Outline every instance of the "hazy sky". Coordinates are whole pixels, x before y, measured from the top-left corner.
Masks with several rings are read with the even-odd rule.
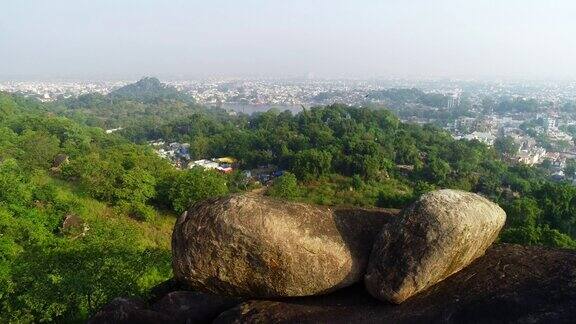
[[[181,1],[171,0],[13,0],[0,3],[0,77],[23,76],[61,77],[132,77],[146,75],[166,77],[245,76],[303,76],[311,74],[321,77],[483,77],[576,78],[576,1],[570,0],[388,0],[352,0],[348,1],[328,0],[228,0]]]

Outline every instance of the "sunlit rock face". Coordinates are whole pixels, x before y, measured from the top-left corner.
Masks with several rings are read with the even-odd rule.
[[[174,275],[176,279],[202,291],[231,296],[270,297],[305,296],[327,293],[361,280],[365,272],[374,239],[384,224],[397,214],[397,210],[369,209],[336,209],[278,200],[252,194],[243,194],[205,201],[196,205],[178,219],[174,229],[172,241]]]
[[[399,303],[441,281],[464,268],[477,258],[483,255],[488,247],[495,241],[506,220],[505,212],[496,204],[476,194],[454,190],[440,190],[423,195],[418,201],[405,209],[395,221],[385,224],[374,245],[365,279],[366,288],[374,296],[382,300]]]

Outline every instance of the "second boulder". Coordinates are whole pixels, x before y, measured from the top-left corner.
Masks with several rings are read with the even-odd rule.
[[[441,281],[464,268],[477,258],[485,253],[486,249],[493,243],[505,222],[505,212],[496,204],[476,194],[453,190],[440,190],[423,195],[418,201],[405,209],[395,221],[384,226],[376,241],[370,258],[370,262],[365,279],[366,288],[375,297],[395,303],[400,303],[415,294]]]

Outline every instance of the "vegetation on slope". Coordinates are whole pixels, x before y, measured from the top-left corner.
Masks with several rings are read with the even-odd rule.
[[[505,142],[491,148],[477,141],[455,140],[446,131],[429,125],[422,126],[400,123],[396,117],[386,110],[333,105],[325,107],[318,107],[293,115],[288,111],[283,112],[271,111],[254,115],[223,118],[220,114],[200,113],[168,123],[151,130],[140,128],[128,128],[121,133],[134,141],[160,138],[191,143],[190,154],[196,159],[230,155],[239,159],[242,167],[248,169],[262,165],[273,164],[297,177],[297,188],[293,188],[294,181],[277,180],[281,183],[271,189],[271,194],[309,202],[332,205],[347,204],[365,206],[404,207],[424,192],[439,188],[451,188],[480,193],[499,203],[508,213],[509,223],[501,238],[506,242],[569,247],[576,247],[576,188],[570,184],[549,181],[545,171],[519,164],[508,164],[499,158],[509,149]]]
[[[81,321],[112,297],[143,295],[154,284],[170,276],[170,232],[175,216],[193,202],[247,188],[246,182],[241,173],[226,175],[198,169],[179,171],[157,156],[148,146],[136,144],[159,138],[190,143],[190,153],[194,159],[228,156],[237,157],[243,170],[272,163],[285,172],[268,190],[268,194],[282,198],[329,205],[404,207],[424,192],[440,188],[454,188],[482,193],[499,203],[508,213],[508,223],[500,238],[503,242],[576,248],[576,188],[568,183],[551,182],[544,171],[527,166],[507,164],[499,158],[507,149],[505,144],[490,148],[476,141],[455,140],[446,132],[436,127],[404,124],[386,110],[335,105],[310,109],[297,114],[274,111],[252,115],[231,116],[221,110],[211,110],[177,99],[143,100],[99,98],[95,95],[45,104],[15,96],[0,93],[0,322]],[[91,126],[125,128],[114,135]],[[52,165],[57,156],[68,158],[60,165]],[[80,219],[75,226],[66,226],[67,219]]]
[[[184,205],[211,195],[210,189],[193,191],[182,188],[178,195],[170,195],[171,183],[195,183],[186,172],[178,172],[146,147],[135,145],[119,137],[105,134],[103,130],[79,125],[65,118],[52,116],[44,112],[43,108],[16,97],[0,94],[0,236],[0,322],[36,322],[41,321],[80,322],[115,296],[144,296],[149,288],[171,276],[170,255],[170,236],[175,217],[172,208],[172,200]],[[56,157],[61,157],[62,165],[52,166]],[[225,183],[218,173],[209,175]]]

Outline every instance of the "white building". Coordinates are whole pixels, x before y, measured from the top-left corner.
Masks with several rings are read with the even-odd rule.
[[[487,132],[474,132],[472,133],[464,136],[461,138],[468,140],[477,140],[483,143],[492,146],[496,138],[497,137],[492,134]]]
[[[526,164],[531,166],[540,163],[546,156],[546,151],[544,148],[538,147],[539,148],[535,148],[528,150],[520,150],[516,155],[518,162]]]
[[[193,162],[189,164],[189,168],[192,168],[197,166],[201,167],[205,169],[216,169],[219,167],[219,163],[218,162],[210,161],[212,160],[200,159],[202,160],[193,161]]]

